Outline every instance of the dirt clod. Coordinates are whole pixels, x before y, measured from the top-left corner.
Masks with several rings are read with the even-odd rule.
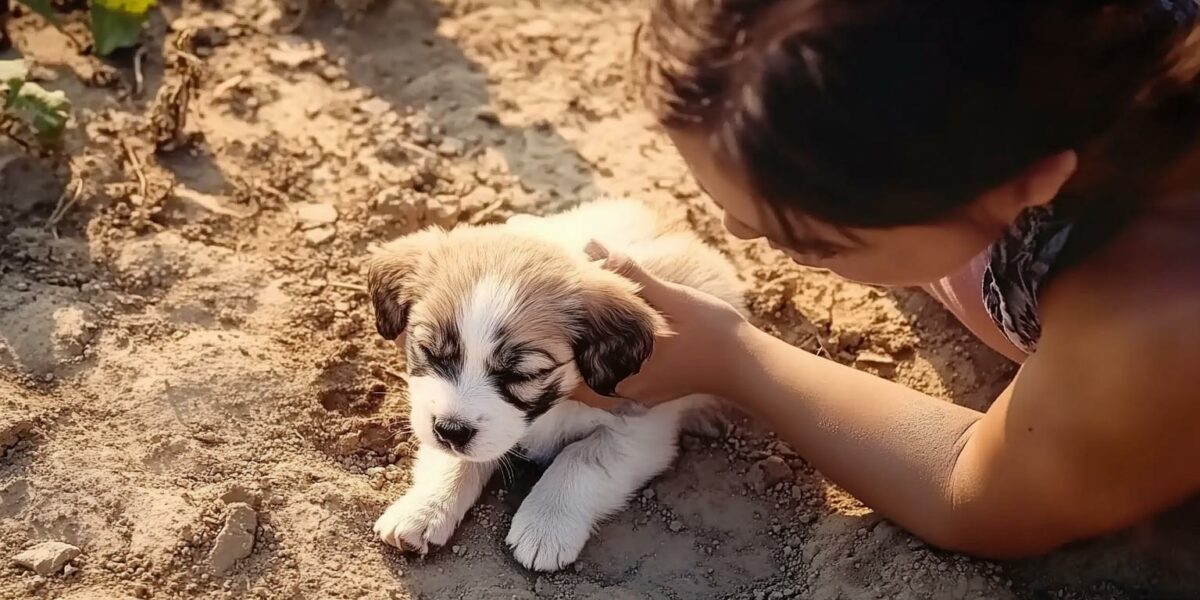
[[[255,540],[255,532],[258,522],[256,513],[252,507],[247,504],[236,502],[229,505],[228,510],[223,527],[217,535],[212,549],[209,555],[209,563],[213,571],[218,574],[224,573],[238,561],[249,556],[252,551]]]
[[[793,479],[794,473],[790,466],[781,458],[777,456],[770,456],[755,463],[751,468],[747,478],[748,482],[755,491],[760,493],[781,483],[789,482]]]
[[[60,572],[67,563],[77,557],[81,552],[78,547],[61,542],[53,541],[41,543],[18,554],[12,558],[13,564],[30,570],[41,576],[48,576]]]

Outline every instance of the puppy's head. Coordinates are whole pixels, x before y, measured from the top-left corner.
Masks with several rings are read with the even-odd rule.
[[[518,236],[497,226],[443,231],[425,231],[394,242],[370,262],[367,276],[379,333],[390,340],[404,336],[409,380],[412,427],[421,441],[474,462],[501,458],[523,438],[530,423],[572,392],[581,379],[598,392],[612,394],[618,382],[637,372],[652,350],[654,337],[666,329],[662,317],[639,298],[634,284],[538,239]]]

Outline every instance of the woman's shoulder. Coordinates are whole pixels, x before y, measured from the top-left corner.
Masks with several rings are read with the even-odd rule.
[[[1053,336],[1062,341],[1074,341],[1080,352],[1103,347],[1127,368],[1162,374],[1173,365],[1187,366],[1187,376],[1195,377],[1200,384],[1200,356],[1200,194],[1195,199],[1157,206],[1134,219],[1108,242],[1060,273],[1044,294],[1041,305],[1044,336]]]

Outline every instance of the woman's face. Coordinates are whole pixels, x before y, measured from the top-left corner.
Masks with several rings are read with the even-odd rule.
[[[807,218],[773,210],[755,196],[739,175],[717,165],[703,136],[672,130],[669,134],[700,185],[724,211],[724,226],[734,236],[749,240],[762,238],[800,264],[828,270],[851,280],[879,285],[910,286],[933,282],[960,269],[995,240],[1025,207],[1036,203],[1029,194],[1031,183],[1041,186],[1046,178],[1025,179],[1001,186],[972,203],[970,215],[931,224],[880,228],[841,228]],[[1054,185],[1053,191],[1039,190],[1035,196],[1049,202],[1066,178]]]

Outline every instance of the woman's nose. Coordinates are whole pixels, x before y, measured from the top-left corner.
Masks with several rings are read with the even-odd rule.
[[[726,211],[723,216],[723,225],[730,234],[740,239],[747,240],[753,240],[762,237],[760,233],[739,221]]]

